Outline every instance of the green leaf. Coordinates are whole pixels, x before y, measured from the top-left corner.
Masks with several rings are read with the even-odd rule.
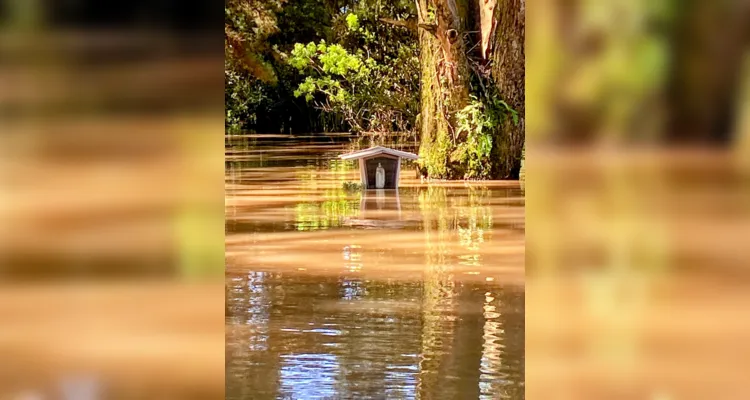
[[[357,31],[361,28],[360,27],[357,15],[355,14],[347,14],[346,19],[347,27],[352,31]]]

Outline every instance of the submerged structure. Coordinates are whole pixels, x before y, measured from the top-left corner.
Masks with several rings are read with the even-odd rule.
[[[413,160],[419,159],[417,155],[412,153],[401,151],[380,146],[376,146],[367,149],[339,156],[341,160],[359,160],[359,166],[362,186],[366,189],[397,189],[399,180],[401,161],[402,158]]]

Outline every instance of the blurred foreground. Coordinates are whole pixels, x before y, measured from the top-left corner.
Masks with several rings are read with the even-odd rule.
[[[222,58],[218,39],[213,54],[204,47],[205,37],[186,31],[179,35],[146,23],[139,32],[109,26],[103,12],[78,15],[70,2],[51,5],[34,1],[5,1],[0,16],[0,213],[3,222],[0,231],[0,399],[116,399],[223,398],[224,319],[223,314],[223,161]],[[94,31],[53,25],[61,18],[87,20],[100,26]],[[55,13],[68,7],[67,17]],[[130,9],[121,6],[117,16]]]
[[[743,316],[750,305],[747,242],[750,235],[750,203],[747,180],[727,155],[716,151],[602,151],[556,152],[539,150],[528,169],[527,312],[527,396],[533,399],[667,398],[674,399],[735,398],[748,389],[746,375],[748,367],[750,324]]]
[[[536,0],[527,4],[527,198],[527,395],[529,399],[740,399],[750,390],[746,371],[750,370],[750,323],[744,316],[750,303],[750,253],[747,246],[750,235],[749,141],[750,91],[747,57],[748,2],[742,1],[608,1],[604,2]]]

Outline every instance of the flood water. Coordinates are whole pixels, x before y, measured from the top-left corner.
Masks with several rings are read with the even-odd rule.
[[[402,165],[399,191],[345,191],[343,184],[360,180],[355,163],[338,161],[337,156],[354,148],[343,138],[282,138],[241,136],[226,139],[226,399],[524,399],[524,198],[518,182],[422,183],[409,163]],[[393,145],[400,150],[416,151],[410,146]]]

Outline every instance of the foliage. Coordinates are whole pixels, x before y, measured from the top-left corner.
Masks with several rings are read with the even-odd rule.
[[[359,31],[361,28],[359,24],[358,18],[356,14],[347,14],[346,19],[347,27],[352,31]]]
[[[267,38],[278,31],[275,16],[282,4],[282,0],[249,1],[245,0],[227,0],[225,4],[225,119],[225,126],[229,132],[239,131],[246,122],[254,122],[256,114],[253,106],[261,103],[263,84],[276,84],[277,76],[268,58],[264,53],[268,51]]]
[[[260,104],[263,97],[263,85],[255,84],[246,79],[244,75],[236,70],[231,68],[227,65],[225,69],[225,124],[226,128],[229,133],[236,133],[245,121],[251,123],[255,122],[257,107]],[[230,63],[225,60],[225,64]]]
[[[342,185],[343,190],[347,192],[357,192],[363,189],[362,183],[358,182],[344,182]]]
[[[248,129],[260,132],[279,133],[307,132],[338,129],[341,123],[305,105],[304,101],[295,99],[293,95],[300,78],[294,69],[286,63],[287,51],[291,49],[292,44],[302,38],[320,38],[330,34],[331,26],[331,12],[335,5],[328,1],[310,0],[229,0],[225,6],[225,88],[226,128],[229,133]]]
[[[268,50],[267,38],[278,31],[275,13],[280,10],[284,0],[227,0],[225,4],[225,58],[228,62],[229,69],[238,70],[245,70],[250,76],[265,82],[275,82],[277,78],[272,67],[263,52]]]
[[[372,71],[368,68],[374,64],[374,60],[364,58],[362,53],[352,54],[347,51],[339,44],[327,45],[324,40],[317,44],[310,42],[306,46],[299,43],[295,45],[289,64],[296,68],[303,74],[309,74],[294,92],[295,97],[304,96],[307,101],[313,101],[316,93],[324,93],[324,100],[317,105],[326,111],[343,114],[348,122],[357,130],[362,130],[362,120],[358,116],[358,111],[363,108],[365,99],[353,95],[356,89],[369,84],[368,77]]]
[[[383,2],[344,0],[229,0],[225,6],[225,44],[226,58],[225,95],[228,131],[252,130],[263,133],[370,131],[384,132],[415,131],[414,123],[419,101],[418,49],[416,35],[407,29],[388,27],[378,21],[380,17],[403,19],[415,13],[414,2],[405,0]],[[375,63],[368,71],[370,75],[356,82],[353,88],[346,79],[352,79],[352,70],[341,76],[335,68],[322,75],[312,67],[300,69],[289,63],[297,43],[324,43],[330,58],[352,60],[356,58],[362,63],[371,58]],[[341,94],[331,101],[325,93],[314,89],[310,100],[301,92],[309,91],[311,80]],[[334,85],[341,85],[342,92]]]
[[[511,118],[514,124],[518,124],[518,113],[510,107],[504,101],[494,97],[481,100],[475,96],[471,96],[470,103],[456,114],[456,126],[455,139],[465,138],[458,143],[451,155],[451,161],[459,163],[465,178],[477,178],[484,179],[491,178],[492,164],[491,154],[494,140],[501,130],[502,125],[507,117]]]
[[[385,44],[377,42],[375,32],[354,13],[349,13],[344,18],[347,31],[338,43],[330,44],[323,40],[306,44],[296,43],[288,63],[306,77],[293,93],[297,97],[303,97],[325,112],[341,115],[353,132],[377,132],[408,131],[413,129],[419,101],[414,95],[418,87],[418,61],[415,43],[398,46],[394,49],[385,48]]]

